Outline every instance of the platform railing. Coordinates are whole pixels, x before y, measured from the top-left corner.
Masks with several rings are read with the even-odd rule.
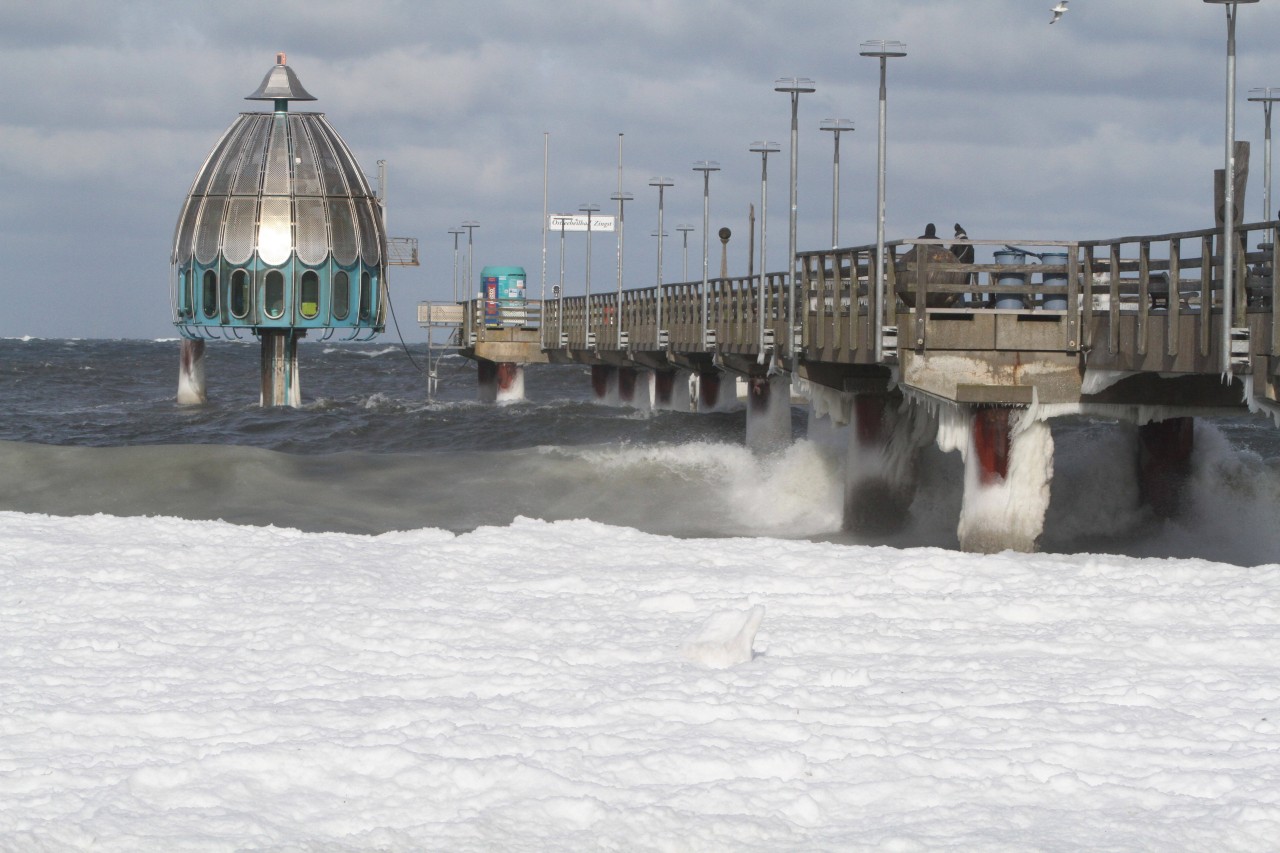
[[[801,358],[874,364],[877,330],[896,331],[898,346],[919,351],[953,346],[960,319],[982,317],[1007,332],[996,335],[995,349],[1073,352],[1102,348],[1113,355],[1130,348],[1137,357],[1158,349],[1171,357],[1193,343],[1202,358],[1231,341],[1220,340],[1208,315],[1221,310],[1223,258],[1217,229],[1089,241],[1027,240],[903,240],[886,243],[884,303],[877,304],[874,282],[875,247],[870,245],[798,253],[796,260]],[[580,296],[547,302],[543,322],[558,331],[561,313],[570,349],[587,348],[588,323],[598,349],[702,351],[704,324],[717,350],[749,354],[772,348],[789,355],[785,272],[709,280],[704,318],[701,281],[663,284],[661,330],[658,326],[658,291],[655,286],[593,296],[589,304]],[[1239,225],[1233,315],[1241,319],[1269,311],[1269,354],[1280,355],[1280,317],[1272,308],[1280,300],[1268,237],[1276,221]],[[956,253],[970,246],[982,260],[965,264]],[[546,347],[560,346],[555,334],[547,334]],[[1203,312],[1206,316],[1185,324],[1179,319]]]

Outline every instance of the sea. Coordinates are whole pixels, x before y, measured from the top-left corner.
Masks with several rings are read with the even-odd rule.
[[[772,537],[888,547],[956,549],[963,480],[960,456],[930,447],[923,451],[914,501],[899,531],[872,536],[842,529],[845,458],[838,435],[801,405],[792,406],[793,444],[769,454],[746,449],[743,407],[716,412],[652,411],[596,402],[586,367],[536,364],[525,368],[525,400],[496,404],[478,401],[474,364],[448,351],[434,363],[439,385],[429,394],[426,344],[302,342],[298,348],[303,406],[262,408],[258,398],[259,351],[256,342],[210,342],[205,358],[209,402],[199,406],[177,405],[178,340],[0,339],[0,510],[70,517],[98,514],[225,520],[234,524],[376,535],[387,531],[436,528],[457,532],[511,524],[516,518],[586,519],[676,538]],[[1045,551],[1202,559],[1248,566],[1280,562],[1280,429],[1261,415],[1197,420],[1195,466],[1177,518],[1158,519],[1138,498],[1133,427],[1084,417],[1055,420],[1052,494],[1041,544]]]

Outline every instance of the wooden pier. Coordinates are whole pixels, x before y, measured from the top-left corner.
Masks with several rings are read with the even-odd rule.
[[[933,426],[914,432],[964,453],[972,488],[1006,488],[1011,506],[1029,499],[1018,490],[1047,494],[1051,463],[1040,485],[1008,475],[1019,441],[1055,416],[1093,415],[1138,425],[1144,493],[1156,511],[1176,511],[1177,482],[1168,472],[1187,469],[1194,416],[1263,412],[1280,421],[1280,289],[1273,271],[1274,221],[1236,226],[1231,294],[1224,294],[1224,255],[1221,229],[1087,241],[1035,240],[901,240],[889,242],[877,277],[875,245],[797,253],[794,288],[786,272],[681,283],[521,305],[521,322],[493,322],[495,305],[467,303],[459,333],[464,356],[514,365],[536,361],[590,365],[598,386],[635,383],[635,371],[651,371],[657,407],[677,374],[695,374],[711,403],[722,374],[745,376],[752,396],[747,425],[781,387],[797,387],[821,412],[856,427],[850,453],[887,454],[905,422],[927,415]],[[972,550],[1033,549],[1042,524],[1043,506],[1025,532],[1009,532],[1008,518],[971,519],[973,530],[960,529],[962,546]],[[858,503],[860,491],[910,495],[903,483],[849,484],[849,503]],[[962,263],[956,249],[972,245],[980,256],[994,246],[996,263]],[[845,514],[856,524],[860,514],[856,506]]]

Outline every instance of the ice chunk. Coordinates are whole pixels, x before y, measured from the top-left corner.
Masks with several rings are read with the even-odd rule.
[[[726,668],[752,660],[754,639],[765,614],[765,606],[757,605],[746,611],[723,611],[715,613],[705,621],[697,635],[687,640],[683,647],[683,653],[688,659],[712,668]]]

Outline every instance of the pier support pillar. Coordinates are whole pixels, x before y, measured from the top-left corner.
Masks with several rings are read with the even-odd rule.
[[[715,411],[721,403],[722,381],[723,374],[717,371],[708,371],[697,373],[698,389],[697,411],[702,412]]]
[[[484,359],[477,359],[478,400],[488,403],[524,400],[524,377],[522,365],[514,362],[495,362]]]
[[[297,363],[297,341],[306,335],[305,330],[285,329],[260,329],[261,357],[261,385],[260,404],[265,407],[282,406],[296,407],[300,405],[300,380]]]
[[[882,535],[900,530],[909,521],[909,508],[914,496],[917,483],[917,462],[920,451],[936,434],[936,424],[922,408],[882,394],[859,394],[854,397],[845,470],[844,527],[858,533]]]
[[[653,409],[664,410],[688,411],[690,407],[690,402],[688,374],[677,370],[654,370],[652,374],[652,393]]]
[[[748,397],[746,411],[746,446],[753,451],[763,453],[784,449],[791,444],[792,436],[790,393],[790,377],[786,374],[778,374],[771,377],[748,377]]]
[[[1053,468],[1053,440],[1048,425],[1041,421],[1025,421],[1025,410],[1005,407],[984,407],[973,410],[970,417],[970,436],[966,453],[964,493],[958,532],[961,549],[968,552],[993,553],[1005,550],[1032,552],[1036,550],[1049,500]]]
[[[181,342],[179,375],[177,401],[179,405],[201,405],[207,402],[204,360],[206,345],[203,339],[194,340],[183,338]]]
[[[631,404],[635,401],[637,386],[638,372],[637,368],[621,367],[617,369],[617,382],[619,402],[623,404]]]
[[[618,378],[618,369],[612,365],[602,364],[594,364],[590,366],[592,388],[594,397],[597,402],[609,402],[611,397],[617,394]]]
[[[1191,475],[1192,453],[1194,445],[1194,417],[1176,417],[1160,421],[1143,424],[1138,427],[1138,476],[1141,499],[1162,519],[1176,516],[1180,507],[1182,494]]]

